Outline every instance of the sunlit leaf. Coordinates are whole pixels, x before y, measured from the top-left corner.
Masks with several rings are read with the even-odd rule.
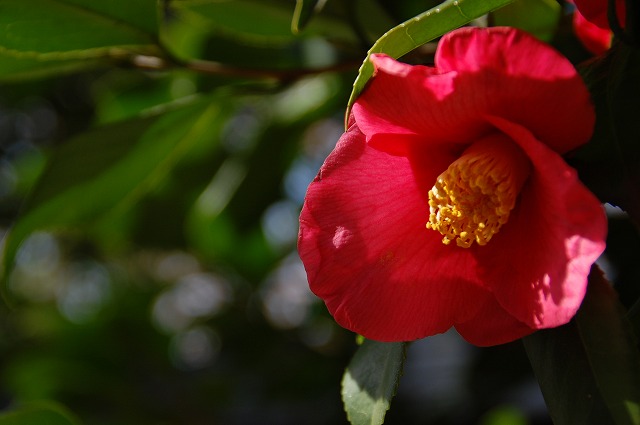
[[[28,405],[8,412],[0,415],[0,425],[78,425],[79,423],[68,410],[53,403],[40,403],[38,404]]]
[[[626,424],[640,424],[640,410],[637,403],[640,398],[640,357],[630,325],[626,320],[615,293],[598,270],[594,269],[591,274],[588,292],[582,306],[575,319],[568,324],[554,329],[543,330],[524,338],[525,347],[555,425],[585,424],[589,425]]]
[[[352,425],[381,425],[397,388],[402,371],[406,353],[406,343],[384,343],[366,340],[359,348],[346,370],[342,382],[342,397],[348,418]]]
[[[373,66],[367,57],[373,53],[384,53],[394,58],[398,58],[418,47],[446,33],[511,2],[513,0],[449,0],[395,27],[382,36],[371,48],[359,71],[348,104],[347,117],[351,107],[373,74]]]
[[[147,33],[116,20],[89,10],[57,0],[0,0],[0,52],[20,58],[59,60],[92,58],[115,54],[114,49],[123,49],[148,47],[154,43]]]
[[[37,229],[57,229],[77,226],[92,221],[118,207],[126,207],[164,178],[171,169],[193,146],[217,136],[210,125],[220,111],[221,105],[209,102],[200,102],[156,117],[136,119],[99,128],[79,136],[60,147],[55,153],[25,205],[21,216],[10,231],[5,243],[4,261],[5,275],[10,271],[17,249],[26,236]]]

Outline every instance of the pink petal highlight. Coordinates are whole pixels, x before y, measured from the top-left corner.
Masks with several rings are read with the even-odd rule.
[[[515,318],[533,328],[545,328],[559,326],[569,321],[580,306],[586,290],[587,279],[591,266],[604,250],[607,226],[604,210],[597,198],[578,180],[577,173],[564,162],[557,154],[535,139],[528,130],[502,118],[487,118],[517,143],[529,157],[532,163],[533,171],[520,196],[520,202],[505,225],[484,250],[477,250],[482,278],[492,284],[493,291],[500,305]]]

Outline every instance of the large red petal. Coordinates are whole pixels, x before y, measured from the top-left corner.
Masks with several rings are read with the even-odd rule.
[[[535,139],[527,129],[501,118],[487,117],[498,128],[512,138],[525,151],[532,163],[532,172],[521,192],[519,200],[508,221],[487,245],[476,251],[481,274],[487,284],[491,286],[500,305],[511,315],[533,328],[545,328],[559,326],[569,321],[574,315],[581,303],[586,290],[587,278],[591,266],[604,250],[607,224],[603,207],[595,196],[578,180],[577,173],[563,161],[560,156]]]
[[[530,334],[536,330],[519,321],[502,308],[493,295],[489,294],[484,301],[478,298],[477,302],[482,303],[482,307],[474,317],[466,322],[458,324],[455,327],[462,337],[470,343],[479,346],[490,346],[502,344],[513,341],[522,337]]]
[[[455,323],[467,320],[481,307],[474,302],[485,290],[481,289],[475,272],[477,265],[470,251],[441,244],[441,234],[426,229],[425,224],[428,218],[427,193],[439,172],[453,160],[448,151],[415,154],[411,159],[390,155],[369,146],[355,124],[342,136],[336,148],[327,159],[315,181],[310,185],[302,212],[298,248],[306,269],[311,290],[322,298],[338,323],[371,339],[383,341],[413,340],[445,331]]]
[[[454,90],[455,72],[441,74],[433,68],[422,66],[413,66],[401,63],[385,55],[372,55],[371,59],[376,69],[375,76],[370,80],[369,85],[353,105],[353,114],[360,129],[366,135],[369,142],[376,143],[376,138],[386,134],[401,135],[409,134],[423,136],[422,143],[440,142],[468,143],[480,134],[489,130],[490,126],[477,119],[470,120],[465,118],[473,115],[460,96],[455,96]]]
[[[523,31],[505,27],[481,28],[466,27],[446,34],[440,42],[436,54],[436,65],[441,72],[457,71],[458,75],[455,86],[456,92],[466,97],[467,109],[477,113],[503,117],[528,129],[540,140],[557,152],[564,153],[588,141],[593,131],[595,116],[587,88],[571,63],[557,51]]]

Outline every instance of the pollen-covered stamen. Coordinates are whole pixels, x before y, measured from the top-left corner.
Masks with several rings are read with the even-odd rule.
[[[486,245],[506,222],[517,201],[518,195],[530,172],[531,165],[529,159],[513,141],[501,134],[495,134],[474,143],[438,177],[435,184],[429,192],[430,217],[426,227],[438,231],[444,236],[442,242],[447,245],[455,239],[458,246],[468,248],[476,241],[479,245]]]

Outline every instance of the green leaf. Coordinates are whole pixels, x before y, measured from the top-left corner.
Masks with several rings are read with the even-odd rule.
[[[355,81],[352,93],[348,102],[347,117],[353,104],[362,91],[373,74],[373,65],[369,60],[369,56],[374,53],[384,53],[394,58],[398,58],[418,47],[446,33],[511,2],[513,0],[448,0],[439,5],[397,26],[387,32],[371,47]]]
[[[532,34],[542,40],[547,42],[551,41],[554,36],[561,17],[562,9],[559,3],[555,0],[517,0],[512,3],[495,11],[492,15],[493,19],[493,25],[498,26],[509,26],[519,28]]]
[[[591,271],[589,291],[581,308],[576,316],[577,327],[592,369],[593,374],[605,402],[616,424],[640,424],[640,353],[638,349],[638,342],[631,325],[625,317],[626,312],[620,303],[614,290],[599,271]]]
[[[342,381],[342,397],[348,418],[352,425],[379,425],[383,423],[386,412],[390,406],[391,400],[396,391],[402,371],[405,358],[407,343],[382,343],[369,340],[365,340],[358,350],[347,368]]]
[[[292,23],[292,10],[289,3],[261,0],[187,0],[178,2],[171,2],[163,11],[164,15],[161,36],[163,43],[173,55],[181,59],[204,59],[246,67],[280,68],[310,66],[304,62],[318,62],[318,41],[324,45],[324,50],[334,49],[326,41],[310,37],[320,35],[329,40],[339,39],[348,43],[356,40],[352,30],[343,20],[332,17],[317,15],[301,34],[295,34],[291,31]],[[321,52],[320,56],[327,55]]]
[[[53,403],[34,403],[0,415],[0,425],[78,425],[79,423],[71,413],[65,408]]]
[[[579,150],[571,161],[578,170],[581,180],[603,201],[619,206],[629,214],[637,226],[640,222],[640,149],[638,149],[638,134],[640,134],[640,120],[638,120],[636,103],[640,95],[640,49],[621,43],[616,43],[607,53],[588,63],[581,71],[595,104],[596,123],[592,140]]]
[[[576,424],[599,425],[613,424],[617,425],[640,424],[640,357],[630,325],[625,319],[623,309],[618,303],[617,296],[598,268],[594,268],[591,273],[588,291],[576,318],[566,325],[553,329],[542,330],[523,339],[525,347],[555,425],[571,425]]]
[[[104,15],[57,0],[0,0],[0,52],[20,58],[27,58],[45,60],[84,59],[113,55],[113,49],[136,49],[147,48],[154,43],[148,34]]]
[[[292,21],[291,28],[293,33],[296,34],[303,30],[307,24],[311,19],[316,12],[319,4],[321,6],[325,3],[318,0],[297,0]]]
[[[76,72],[99,66],[105,62],[101,59],[74,59],[52,60],[42,60],[37,58],[21,57],[16,57],[0,50],[0,81],[7,82],[22,81],[20,80],[43,78]]]
[[[201,143],[208,143],[218,135],[211,127],[222,108],[221,103],[208,100],[168,112],[163,115],[127,121],[99,128],[79,136],[60,147],[55,153],[25,205],[24,210],[6,238],[3,262],[5,282],[20,244],[30,233],[40,229],[60,229],[73,228],[90,223],[116,208],[126,208],[165,177],[175,164],[193,148]]]
[[[58,0],[60,2],[78,6],[79,8],[86,9],[109,18],[115,21],[122,22],[130,26],[151,34],[157,34],[158,30],[157,10],[158,4],[157,0],[111,0],[107,1],[85,0]]]

